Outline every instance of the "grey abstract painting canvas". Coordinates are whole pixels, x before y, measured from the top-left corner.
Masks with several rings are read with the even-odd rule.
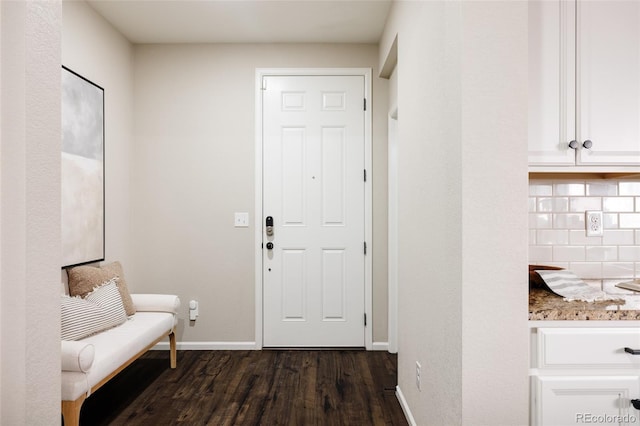
[[[61,169],[62,179],[61,185],[62,195],[62,267],[77,265],[97,261],[104,260],[105,237],[104,232],[104,89],[63,66],[62,73],[62,157]]]

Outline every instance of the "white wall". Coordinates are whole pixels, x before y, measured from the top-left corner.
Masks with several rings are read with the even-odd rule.
[[[60,238],[60,41],[61,7],[60,1],[2,1],[0,5],[1,74],[0,89],[1,118],[0,149],[0,252],[1,256],[0,287],[0,423],[10,425],[50,425],[60,422],[60,344],[59,309]]]
[[[394,37],[398,36],[398,70],[399,146],[398,150],[399,222],[398,262],[399,290],[399,390],[417,424],[526,424],[528,420],[528,398],[527,285],[525,267],[527,260],[527,229],[525,205],[527,198],[527,71],[527,2],[444,2],[419,2],[395,1],[380,46],[380,61],[385,59]],[[416,360],[422,364],[422,391],[415,387]]]
[[[254,342],[255,328],[254,229],[233,227],[234,212],[254,212],[255,179],[254,174],[255,142],[254,138],[255,68],[316,67],[372,67],[376,76],[377,49],[375,45],[284,44],[224,45],[139,45],[135,47],[135,144],[132,163],[132,257],[131,278],[144,291],[176,292],[184,303],[177,338],[183,342]],[[387,81],[375,78],[373,82],[373,105],[374,266],[374,342],[387,341],[387,273],[386,262],[387,184],[386,127]],[[188,325],[186,303],[191,299],[198,299],[200,315],[194,325]]]
[[[62,54],[62,64],[105,89],[105,255],[106,261],[118,260],[122,262],[126,276],[130,266],[131,206],[130,184],[132,164],[131,155],[133,143],[133,48],[131,44],[84,1],[64,0],[63,5]],[[136,291],[136,282],[127,280],[128,285],[132,291]]]
[[[527,130],[528,122],[528,17],[527,2],[494,1],[463,3],[461,28],[463,45],[460,54],[462,58],[462,164],[463,294],[463,424],[526,424],[528,419],[528,334],[527,324],[528,302],[527,242],[528,230],[525,212],[528,192]],[[496,402],[496,395],[505,397]],[[478,223],[478,215],[484,219]]]
[[[372,45],[199,45],[133,46],[84,2],[64,1],[62,63],[105,89],[106,260],[122,260],[129,287],[135,292],[169,292],[178,294],[184,302],[178,336],[179,341],[198,342],[253,342],[254,332],[253,230],[232,228],[234,211],[253,212],[254,188],[254,73],[256,67],[315,66],[376,67],[376,47]],[[385,113],[375,105],[386,105],[386,81],[376,79],[374,83],[374,259],[383,259],[374,263],[374,342],[385,342],[387,337],[386,225],[386,122],[375,118]],[[200,300],[200,316],[194,327],[188,327],[186,302],[193,298]]]

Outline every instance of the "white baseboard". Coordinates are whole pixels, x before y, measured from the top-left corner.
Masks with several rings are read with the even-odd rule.
[[[373,342],[372,345],[372,351],[388,351],[389,347],[389,346],[388,342]]]
[[[255,342],[178,342],[176,346],[178,350],[259,350],[263,348],[257,346]],[[372,351],[388,351],[388,342],[373,342],[372,347]],[[154,350],[169,350],[169,342],[160,342],[151,349]]]
[[[255,342],[179,342],[176,344],[177,350],[254,350],[259,349]],[[169,350],[169,342],[161,342],[152,348],[152,350]]]
[[[398,400],[405,415],[407,422],[412,426],[418,426],[413,416],[405,398],[399,386],[396,386],[396,396]]]

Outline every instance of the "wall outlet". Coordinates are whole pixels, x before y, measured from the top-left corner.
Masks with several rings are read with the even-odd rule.
[[[199,314],[199,305],[197,301],[192,299],[189,303],[189,317],[190,321],[195,321],[197,318]]]
[[[603,236],[603,215],[602,211],[585,211],[585,220],[586,236]]]
[[[417,389],[421,391],[421,365],[417,360],[416,362],[416,385]]]

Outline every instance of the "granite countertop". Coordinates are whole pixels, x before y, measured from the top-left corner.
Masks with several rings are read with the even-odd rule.
[[[561,297],[550,291],[543,289],[531,288],[529,291],[529,320],[640,320],[640,305],[631,301],[628,297],[621,295],[620,299],[594,302],[566,301]]]

